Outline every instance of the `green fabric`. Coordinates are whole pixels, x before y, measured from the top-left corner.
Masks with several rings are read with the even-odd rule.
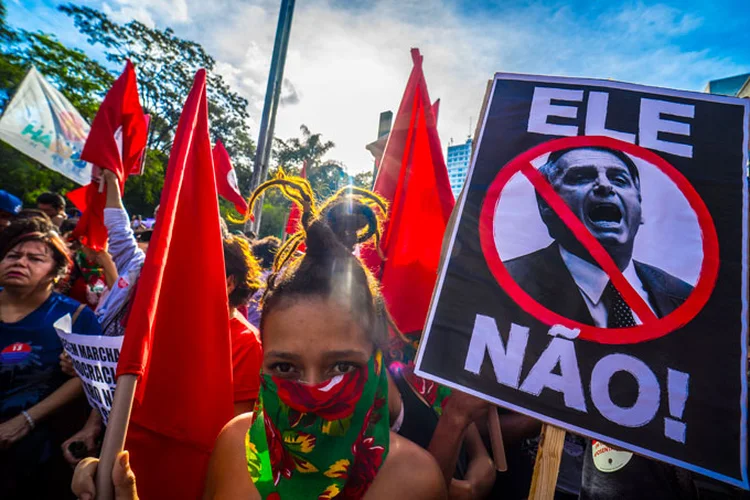
[[[351,391],[319,403],[328,407],[349,397],[353,412],[341,419],[328,420],[318,414],[318,410],[306,412],[297,411],[284,403],[279,395],[279,386],[290,382],[277,381],[268,375],[262,375],[261,388],[252,424],[246,436],[245,445],[248,470],[262,498],[269,500],[282,499],[348,499],[361,498],[371,483],[387,455],[389,442],[389,424],[387,400],[388,384],[381,353],[377,351],[369,361],[361,395],[357,400]]]

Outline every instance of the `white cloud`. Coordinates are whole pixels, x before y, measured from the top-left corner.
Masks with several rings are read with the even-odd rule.
[[[606,78],[698,90],[710,79],[743,71],[729,59],[715,57],[707,51],[684,51],[678,39],[701,27],[703,19],[666,5],[633,4],[608,8],[602,13],[578,12],[571,7],[533,3],[489,15],[480,11],[458,12],[449,0],[381,0],[361,2],[334,0],[297,1],[285,73],[285,92],[276,122],[276,135],[283,138],[298,135],[300,123],[338,144],[329,157],[344,161],[354,173],[371,168],[372,160],[364,145],[375,139],[379,112],[390,108],[396,113],[411,66],[409,48],[419,46],[424,56],[424,68],[432,100],[441,98],[439,128],[444,147],[452,137],[462,143],[470,131],[470,116],[475,124],[487,81],[497,71],[504,71]],[[254,126],[260,118],[279,8],[279,0],[177,0],[173,2],[146,0],[113,0],[113,9],[121,14],[173,27],[178,35],[200,42],[217,60],[216,70],[249,100]]]

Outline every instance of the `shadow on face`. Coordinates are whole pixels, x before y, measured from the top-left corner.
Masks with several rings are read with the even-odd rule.
[[[263,321],[262,337],[264,354],[263,363],[263,371],[267,374],[313,385],[319,384],[336,376],[358,369],[365,369],[374,349],[374,345],[364,330],[352,315],[348,308],[335,300],[316,297],[297,297],[287,299],[276,306]]]
[[[45,243],[38,241],[29,241],[19,244],[11,249],[0,262],[0,286],[6,287],[29,288],[35,288],[46,280],[52,284],[55,264],[52,252]]]

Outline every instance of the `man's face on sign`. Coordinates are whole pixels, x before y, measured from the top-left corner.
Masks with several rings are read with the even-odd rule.
[[[632,244],[642,221],[640,187],[624,162],[612,153],[596,149],[582,148],[567,152],[557,160],[555,174],[549,180],[557,193],[595,238],[606,248]],[[541,210],[551,210],[547,207]]]

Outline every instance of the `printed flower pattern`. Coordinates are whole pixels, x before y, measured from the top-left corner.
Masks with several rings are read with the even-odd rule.
[[[314,387],[264,376],[255,416],[245,443],[248,470],[262,498],[269,500],[308,498],[315,491],[319,500],[346,500],[361,499],[374,479],[387,454],[389,437],[386,372],[383,368],[382,356],[378,351],[370,360],[366,369],[351,372]]]
[[[338,420],[346,418],[352,414],[359,399],[367,379],[366,370],[360,369],[349,373],[335,377],[330,380],[315,386],[311,386],[288,380],[274,377],[273,380],[277,387],[279,399],[295,411],[303,413],[313,413],[326,420]]]

